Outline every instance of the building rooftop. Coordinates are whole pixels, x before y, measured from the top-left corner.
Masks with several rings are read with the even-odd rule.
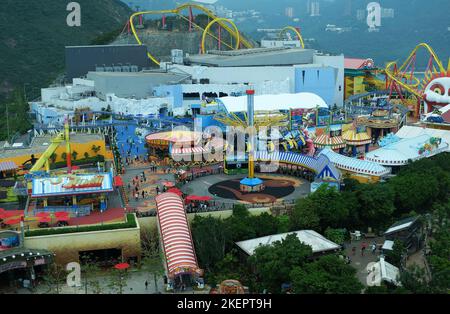
[[[388,230],[385,231],[385,235],[397,232],[405,229],[408,228],[417,221],[419,217],[410,217],[397,222],[391,226]]]
[[[301,230],[287,233],[272,235],[264,237],[257,238],[249,240],[237,242],[236,243],[241,249],[249,255],[252,255],[257,247],[261,245],[270,245],[275,242],[285,239],[288,234],[295,234],[301,242],[312,247],[313,253],[316,253],[328,251],[333,251],[339,249],[340,247],[339,245],[327,239],[318,233],[312,230]]]
[[[309,64],[313,63],[314,50],[310,49],[294,48],[255,48],[251,49],[246,49],[230,51],[210,51],[206,54],[198,55],[191,55],[185,59],[188,64],[197,64],[209,66],[224,67],[258,66],[274,66],[302,64]]]
[[[410,160],[412,161],[435,155],[449,149],[449,144],[443,139],[435,146],[431,144],[434,137],[427,134],[423,134],[418,136],[401,140],[387,145],[383,147],[367,153],[365,157],[366,160],[376,162],[383,165],[396,166],[407,164]]]
[[[426,128],[418,126],[404,126],[395,134],[400,138],[413,138],[424,134],[435,137],[440,137],[444,139],[447,143],[450,143],[450,131],[448,130],[435,129],[431,128]],[[450,147],[448,149],[450,152]]]
[[[294,94],[263,95],[254,95],[254,111],[274,111],[294,109],[313,109],[317,107],[328,108],[327,104],[325,102],[320,96],[312,93],[298,93]],[[247,96],[240,96],[236,97],[228,96],[217,99],[219,103],[223,104],[228,112],[242,112],[247,111]]]
[[[380,176],[388,174],[390,170],[374,162],[359,159],[345,156],[337,153],[330,149],[331,148],[325,147],[320,153],[320,155],[324,155],[328,157],[333,164],[337,167],[349,171],[369,175],[376,176]]]
[[[110,173],[96,173],[94,174],[61,175],[57,177],[43,178],[34,178],[32,182],[32,192],[31,196],[34,198],[54,196],[60,196],[82,194],[102,193],[113,192],[113,181]]]
[[[10,149],[4,148],[0,148],[0,159],[13,158],[19,156],[35,154],[43,153],[48,147],[51,143],[51,140],[57,135],[48,134],[39,136],[34,137],[29,147]],[[70,141],[73,143],[87,143],[95,141],[103,140],[103,136],[99,134],[91,134],[75,133],[70,135]]]

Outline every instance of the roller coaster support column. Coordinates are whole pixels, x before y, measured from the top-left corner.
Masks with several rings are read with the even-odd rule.
[[[221,27],[219,24],[218,29],[218,49],[220,52],[221,48],[221,38],[222,40],[221,35]]]
[[[194,19],[192,9],[192,7],[189,7],[189,32],[192,32],[193,29],[192,24]]]
[[[64,129],[64,135],[66,143],[66,154],[68,173],[71,173],[72,171],[71,155],[70,138],[70,131],[68,118],[66,118]]]
[[[143,24],[143,15],[140,15],[139,18],[139,26],[141,26],[142,28]]]
[[[166,25],[166,17],[164,14],[162,17],[162,28],[165,29]]]

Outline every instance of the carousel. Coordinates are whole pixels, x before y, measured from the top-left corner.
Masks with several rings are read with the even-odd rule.
[[[163,161],[164,164],[171,165],[176,167],[181,166],[191,166],[208,164],[214,161],[222,161],[223,157],[223,151],[226,146],[226,142],[221,138],[215,136],[187,130],[173,130],[171,131],[151,134],[146,137],[146,141],[149,152],[149,157],[150,161],[157,162]]]
[[[354,157],[359,157],[370,151],[369,150],[370,144],[372,143],[372,139],[365,130],[365,128],[352,127],[343,133],[342,137],[346,143],[347,148],[350,153],[349,154]]]

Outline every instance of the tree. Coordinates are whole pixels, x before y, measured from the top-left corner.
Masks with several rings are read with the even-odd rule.
[[[61,158],[66,161],[67,159],[67,154],[68,153],[64,152],[61,154]]]
[[[53,264],[47,266],[47,267],[44,273],[43,280],[48,284],[50,291],[55,292],[58,294],[60,293],[60,289],[62,284],[66,280],[68,273],[64,267],[58,264],[53,263]]]
[[[84,158],[87,159],[89,158],[89,153],[87,152],[84,153]]]
[[[386,260],[393,265],[398,267],[402,267],[403,262],[405,255],[407,252],[406,248],[402,241],[396,240],[395,239],[393,247],[393,250],[388,252],[386,255]]]
[[[436,172],[443,172],[435,167],[432,167],[435,169],[418,169],[420,164],[413,163],[410,167],[405,169],[389,181],[389,185],[393,188],[395,195],[394,203],[398,213],[406,213],[412,210],[420,213],[428,210],[431,208],[432,204],[440,195],[440,189],[439,178]]]
[[[320,219],[319,215],[314,209],[313,199],[306,197],[306,198],[297,200],[293,211],[290,218],[291,226],[290,230],[305,229],[316,229],[319,227]]]
[[[397,291],[401,293],[424,294],[433,293],[433,289],[428,285],[427,280],[424,269],[417,266],[418,265],[414,265],[406,268],[405,270],[401,271],[399,281],[403,284]]]
[[[128,280],[130,273],[126,270],[118,270],[114,268],[113,270],[112,268],[112,274],[109,278],[108,287],[112,290],[114,294],[123,294],[123,290],[127,287],[127,278]]]
[[[325,237],[330,240],[340,245],[344,244],[345,240],[345,234],[343,229],[337,229],[327,228],[325,231]]]
[[[348,223],[350,214],[354,210],[356,202],[350,195],[340,193],[334,188],[330,188],[326,185],[322,185],[313,193],[302,199],[298,200],[293,211],[292,218],[292,228],[308,229],[306,228],[315,229],[324,230],[328,227],[339,228]]]
[[[306,264],[301,267],[294,267],[290,274],[293,290],[296,293],[301,293],[324,294],[330,293],[339,294],[360,294],[363,287],[356,276],[356,269],[346,263],[334,255],[326,255],[318,258],[316,261]]]
[[[231,237],[223,221],[210,216],[206,217],[196,216],[195,217],[191,225],[192,234],[197,255],[200,264],[207,270],[212,269],[216,263],[224,258],[226,251],[226,245],[230,240]]]
[[[390,219],[395,211],[394,202],[394,193],[388,184],[362,184],[357,187],[355,191],[357,199],[358,209],[358,216],[361,222],[368,226],[379,228],[385,228],[390,223]]]
[[[73,151],[71,154],[73,160],[75,161],[77,159],[78,153],[79,152]]]
[[[249,257],[248,261],[255,271],[258,282],[258,287],[262,292],[262,289],[268,289],[270,292],[277,293],[281,292],[281,284],[289,282],[291,272],[294,267],[304,265],[308,257],[312,255],[312,248],[304,244],[297,238],[296,234],[289,234],[281,241],[277,241],[269,245],[258,246],[253,253],[253,255]]]
[[[143,252],[141,262],[142,268],[150,274],[154,283],[155,291],[158,291],[157,278],[164,275],[164,268],[162,262],[163,258],[162,253],[159,246],[159,240],[157,232],[152,233],[150,232],[144,232],[142,238]]]

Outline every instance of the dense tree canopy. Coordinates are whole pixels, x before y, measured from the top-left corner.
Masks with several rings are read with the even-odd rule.
[[[290,273],[294,267],[304,265],[308,257],[312,256],[312,248],[300,242],[295,234],[288,234],[284,240],[275,242],[271,245],[261,246],[257,248],[249,259],[250,264],[253,266],[260,282],[260,287],[274,293],[280,292],[282,284],[290,281],[289,278]]]
[[[299,267],[299,266],[293,268],[290,275],[292,281],[293,291],[296,293],[325,294],[329,293],[354,294],[359,294],[363,287],[356,276],[356,271],[352,266],[348,265],[341,259],[334,255],[329,255],[327,256],[323,256],[312,262]]]

